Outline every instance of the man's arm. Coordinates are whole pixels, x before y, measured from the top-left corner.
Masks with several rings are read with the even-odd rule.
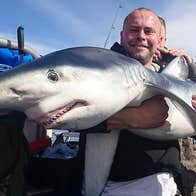
[[[144,101],[140,106],[134,107],[127,107],[118,112],[105,121],[94,127],[82,131],[80,132],[87,133],[97,133],[99,132],[106,133],[110,132],[110,130],[114,129],[118,129],[139,128],[149,128],[161,126],[165,121],[168,115],[168,109],[169,109],[163,97],[161,96],[156,96]]]
[[[161,126],[165,121],[168,116],[168,109],[169,109],[163,97],[161,96],[156,96],[144,101],[140,106],[136,107],[129,107],[125,108],[114,115],[107,120],[107,129],[118,129],[137,128],[151,128]]]

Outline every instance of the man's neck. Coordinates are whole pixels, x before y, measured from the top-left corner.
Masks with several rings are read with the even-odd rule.
[[[152,59],[152,58],[145,61],[144,59],[138,60],[138,62],[139,60],[142,65],[143,63],[143,66],[149,69],[153,70],[153,64],[152,66],[153,62],[152,64]]]
[[[151,62],[144,64],[144,68],[145,67],[149,69],[153,70],[153,67],[152,62]]]

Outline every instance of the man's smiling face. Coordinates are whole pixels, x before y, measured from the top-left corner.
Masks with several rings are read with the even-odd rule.
[[[132,57],[140,61],[144,65],[152,61],[152,57],[154,54],[160,42],[160,22],[157,16],[151,12],[146,10],[137,10],[128,16],[124,24],[123,30],[121,33],[121,44],[129,54]]]

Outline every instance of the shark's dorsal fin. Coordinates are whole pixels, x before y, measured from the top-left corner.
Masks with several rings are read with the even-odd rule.
[[[179,56],[179,57],[174,58],[166,67],[161,73],[172,76],[173,77],[175,77],[181,80],[186,80],[189,76],[189,66],[186,61],[184,57],[183,56]]]

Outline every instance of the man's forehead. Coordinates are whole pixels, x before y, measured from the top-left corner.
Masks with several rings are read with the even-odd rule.
[[[135,10],[128,15],[129,16],[139,15],[152,16],[157,19],[158,19],[158,16],[152,11],[144,9],[139,9],[141,10]]]
[[[156,22],[159,21],[158,17],[153,13],[149,11],[143,10],[137,10],[139,11],[135,11],[128,15],[128,20],[133,20],[140,19],[147,20],[151,20]]]
[[[135,11],[128,15],[127,18],[126,24],[129,26],[137,26],[146,24],[144,25],[148,27],[153,27],[160,26],[160,22],[157,16],[152,12],[144,10],[138,10],[136,11]]]

